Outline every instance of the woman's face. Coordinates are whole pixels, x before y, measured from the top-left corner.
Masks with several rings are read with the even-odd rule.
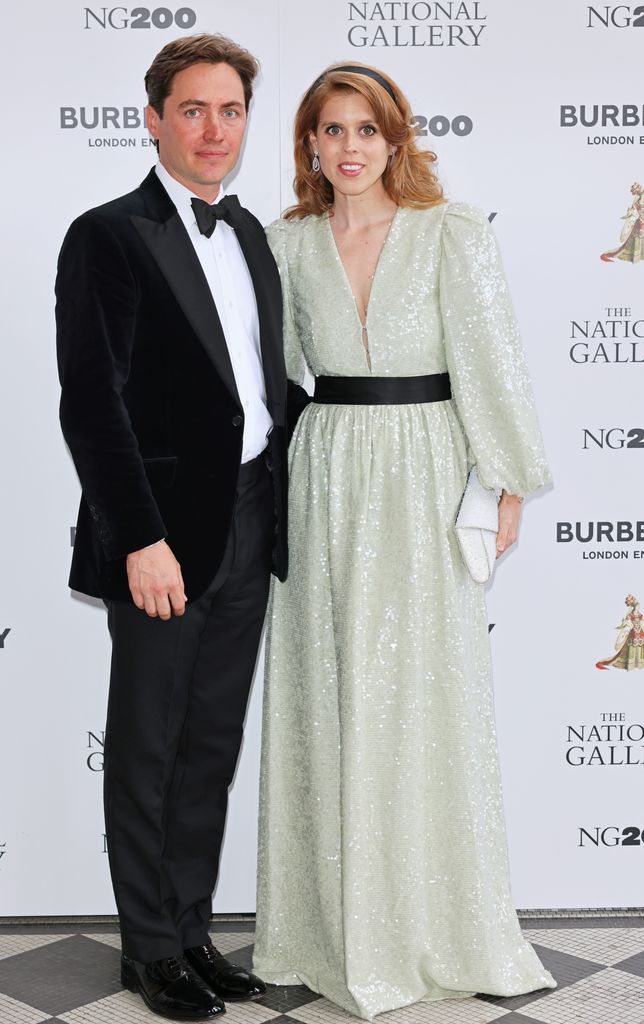
[[[322,172],[331,184],[334,190],[348,196],[362,195],[372,190],[382,189],[381,179],[389,157],[396,150],[384,138],[375,120],[373,110],[364,96],[352,90],[332,93],[322,106],[316,132],[310,132],[309,140],[314,152],[318,152]]]

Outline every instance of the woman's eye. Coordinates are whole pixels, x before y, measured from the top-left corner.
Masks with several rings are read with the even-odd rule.
[[[329,135],[336,136],[341,133],[341,128],[337,125],[331,125],[327,128],[327,132]]]
[[[375,126],[371,125],[367,125],[363,127],[363,133],[369,136],[376,134],[377,130]]]

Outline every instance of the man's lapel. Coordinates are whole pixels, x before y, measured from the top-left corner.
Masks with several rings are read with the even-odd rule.
[[[281,411],[285,396],[285,374],[281,332],[281,317],[282,301],[279,274],[264,236],[259,237],[259,231],[246,213],[247,223],[235,231],[250,273],[256,297],[260,330],[260,345],[268,406],[275,421],[281,423]]]
[[[181,219],[175,207],[153,169],[142,184],[141,189],[150,217],[131,215],[131,220],[160,269],[187,319],[206,350],[219,375],[235,400],[240,405],[239,397],[232,366],[222,327],[210,289],[199,260]]]

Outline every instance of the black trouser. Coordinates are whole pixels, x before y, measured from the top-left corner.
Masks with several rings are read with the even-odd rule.
[[[231,531],[222,565],[206,594],[187,605],[184,616],[161,621],[123,601],[108,604],[108,621],[113,643],[112,665],[105,745],[105,817],[110,867],[121,926],[123,952],[142,963],[179,954],[183,949],[208,942],[208,925],[225,823],[228,793],[238,758],[249,691],[253,675],[268,595],[274,526],[272,482],[263,457],[241,467]]]

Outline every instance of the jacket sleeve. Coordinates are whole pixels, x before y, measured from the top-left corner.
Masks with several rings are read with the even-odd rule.
[[[61,386],[60,419],[63,432],[78,474],[83,492],[107,559],[114,560],[157,541],[168,534],[148,481],[136,437],[122,395],[129,374],[138,297],[136,283],[120,243],[109,225],[97,213],[89,212],[71,224],[59,256],[56,289],[57,356]]]

